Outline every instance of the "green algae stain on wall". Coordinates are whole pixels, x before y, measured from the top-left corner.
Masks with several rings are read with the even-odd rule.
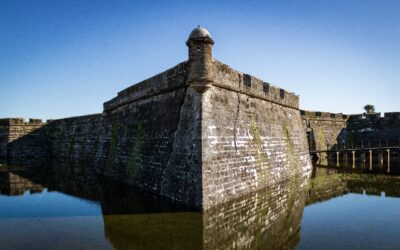
[[[63,126],[61,126],[60,129],[60,134],[59,136],[60,140],[59,138],[58,149],[59,153],[63,152],[66,146],[65,143],[65,131]]]
[[[83,139],[79,141],[80,151],[79,150],[80,154],[80,157],[83,157],[85,154],[87,141],[86,137],[83,137]]]
[[[73,154],[74,147],[76,139],[75,133],[74,135],[73,133],[71,140],[71,142],[70,142],[67,154],[67,158],[71,158]]]
[[[297,176],[301,175],[302,171],[301,165],[299,161],[299,156],[295,149],[295,145],[291,136],[290,135],[288,124],[285,121],[282,126],[283,128],[286,145],[286,152],[288,159],[289,167],[289,171],[293,173],[293,174]]]
[[[324,150],[322,149],[326,149],[327,142],[324,131],[320,128],[318,128],[317,131],[317,142],[316,140],[317,149]]]
[[[285,140],[287,147],[287,151],[290,158],[298,159],[298,157],[296,157],[295,145],[293,140],[290,134],[290,130],[288,125],[287,122],[284,122],[283,124],[283,128],[284,132]]]
[[[299,161],[299,157],[295,149],[295,145],[291,136],[290,135],[289,128],[287,122],[284,122],[282,126],[284,134],[286,145],[286,151],[289,162],[289,171],[293,173],[294,176],[291,187],[287,187],[288,191],[288,207],[286,212],[285,225],[290,225],[292,219],[291,215],[295,212],[294,210],[296,207],[296,196],[297,190],[301,185],[301,181],[299,178],[302,173],[301,165]]]
[[[263,149],[263,140],[261,137],[261,135],[258,127],[254,119],[253,119],[250,125],[250,133],[253,138],[252,140],[252,144],[256,147],[256,151],[257,163],[263,163],[268,161],[268,156],[264,150]]]
[[[113,124],[111,129],[111,133],[110,144],[107,158],[106,167],[106,172],[110,172],[115,159],[117,145],[118,135],[118,126],[115,124]]]
[[[140,155],[142,150],[143,144],[143,123],[139,122],[136,126],[134,134],[134,141],[131,152],[130,152],[128,160],[127,173],[129,182],[134,182],[139,172],[140,166],[140,162],[141,158]]]
[[[269,159],[267,154],[263,147],[263,140],[257,124],[253,118],[250,125],[250,129],[249,131],[252,138],[251,144],[255,147],[256,159],[256,164],[259,165],[263,164],[267,164]],[[267,170],[260,173],[259,172],[258,177],[257,181],[258,185],[263,185],[268,182],[269,182],[272,177],[272,173],[271,173]]]

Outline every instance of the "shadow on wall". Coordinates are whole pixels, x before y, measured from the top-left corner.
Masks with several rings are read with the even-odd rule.
[[[55,120],[49,120],[45,123],[37,119],[30,119],[28,123],[19,118],[4,119],[0,120],[0,132],[2,136],[0,142],[2,151],[0,157],[9,158],[47,158],[54,157],[70,159],[75,158],[79,158],[83,160],[93,160],[101,154],[107,144],[107,140],[101,136],[104,130],[101,113],[92,115]]]

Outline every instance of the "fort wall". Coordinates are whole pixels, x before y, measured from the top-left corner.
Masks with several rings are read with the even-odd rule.
[[[330,149],[335,146],[341,141],[343,140],[343,130],[345,130],[347,125],[348,115],[324,112],[314,112],[301,110],[300,112],[303,123],[304,129],[307,135],[310,151],[315,151],[326,150]]]
[[[106,140],[104,133],[103,118],[102,114],[95,114],[91,115],[81,116],[54,120],[49,121],[46,126],[42,128],[42,134],[47,139],[48,157],[86,160],[103,159],[105,150],[104,147]]]
[[[104,113],[48,121],[44,123],[32,120],[30,124],[18,119],[11,119],[12,123],[2,126],[11,128],[14,141],[10,138],[7,148],[9,157],[39,156],[95,162],[99,172],[123,182],[132,184],[144,190],[163,195],[179,202],[199,207],[208,208],[290,178],[307,175],[311,168],[308,157],[307,144],[298,110],[298,96],[265,83],[258,79],[234,70],[219,62],[214,61],[213,74],[215,85],[202,96],[187,85],[188,63],[182,63],[158,75],[122,91],[113,99],[104,104]],[[18,130],[17,125],[23,128]]]
[[[40,128],[42,128],[45,124],[39,119],[31,119],[27,122],[22,118],[7,118],[5,119],[0,119],[0,157],[16,157],[18,156],[31,157],[35,155],[39,157],[45,155],[45,148],[41,147],[45,144],[39,142],[43,142],[44,138],[40,132]]]
[[[173,68],[146,81],[120,92],[116,98],[105,104],[105,119],[106,133],[110,139],[104,173],[109,176],[134,185],[145,190],[163,195],[180,202],[198,207],[202,207],[201,170],[201,131],[200,127],[201,121],[200,107],[201,100],[200,95],[187,86],[187,66],[185,62]]]

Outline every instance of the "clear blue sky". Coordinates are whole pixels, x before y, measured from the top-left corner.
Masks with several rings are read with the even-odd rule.
[[[179,1],[88,1],[78,0],[56,1],[26,1],[0,0],[0,117],[17,117],[50,119],[101,112],[103,102],[112,98],[121,90],[151,76],[167,69],[187,59],[187,50],[185,42],[191,30],[199,24],[207,28],[215,40],[214,57],[240,71],[250,74],[300,95],[300,106],[304,109],[349,113],[361,113],[363,105],[369,103],[374,104],[377,110],[383,112],[400,111],[400,0],[325,1]]]

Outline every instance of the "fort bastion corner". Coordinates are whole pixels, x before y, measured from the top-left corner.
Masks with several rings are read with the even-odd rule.
[[[51,157],[63,159],[86,161],[94,165],[99,173],[120,181],[131,184],[145,191],[157,194],[201,210],[205,210],[283,181],[291,181],[299,190],[305,182],[296,180],[308,178],[311,172],[311,164],[308,144],[302,117],[299,110],[299,97],[294,94],[249,75],[235,70],[213,58],[212,51],[214,41],[208,31],[201,27],[196,27],[190,34],[186,42],[188,49],[188,60],[152,77],[119,92],[116,97],[104,103],[103,113],[41,122],[34,119],[28,122],[18,119],[0,119],[0,157]]]

